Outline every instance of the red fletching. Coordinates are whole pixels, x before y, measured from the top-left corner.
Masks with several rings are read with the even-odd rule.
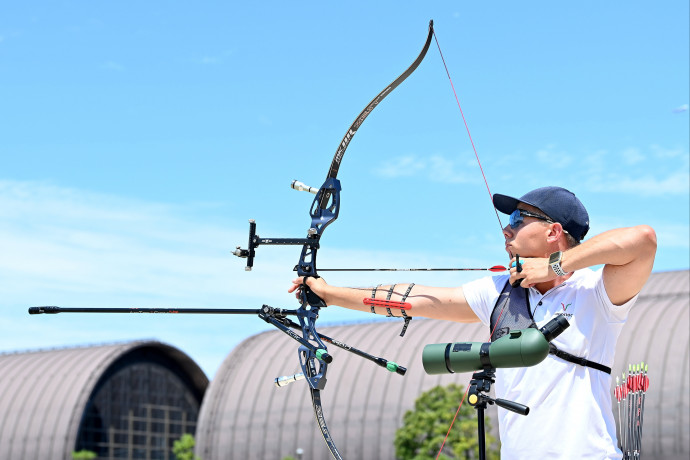
[[[648,389],[650,384],[648,376],[645,375],[643,378],[642,389],[642,391],[646,392]]]
[[[412,308],[411,304],[406,302],[393,301],[389,300],[365,298],[362,302],[366,305],[377,307],[391,308],[395,308],[403,310],[408,310]]]
[[[498,265],[496,265],[486,270],[493,272],[498,272],[507,271],[508,269],[508,268]]]
[[[622,398],[622,389],[620,385],[618,386],[616,386],[614,392],[615,398],[616,398],[618,402],[620,402]]]

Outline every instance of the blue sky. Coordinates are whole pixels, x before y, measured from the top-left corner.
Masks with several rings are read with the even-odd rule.
[[[652,4],[640,1],[580,2],[435,2],[431,5],[405,5],[400,2],[184,2],[5,2],[0,13],[0,352],[147,338],[163,340],[189,353],[211,377],[232,347],[268,325],[253,317],[63,315],[28,317],[25,309],[36,304],[80,307],[147,306],[258,308],[265,303],[286,309],[296,306],[287,291],[299,248],[259,247],[254,272],[243,271],[244,262],[230,254],[236,245],[247,245],[247,219],[256,219],[261,237],[303,237],[309,225],[308,210],[313,196],[288,188],[293,178],[319,187],[342,135],[365,104],[410,64],[425,42],[428,20],[432,19],[492,192],[519,195],[539,186],[560,185],[574,191],[589,209],[593,234],[617,227],[648,223],[656,229],[659,242],[655,271],[686,269],[690,266],[688,2],[673,0]],[[434,43],[422,65],[371,114],[348,147],[339,176],[343,185],[341,216],[324,234],[318,266],[488,266],[506,263],[502,237],[437,49]],[[457,285],[483,274],[331,274],[326,279],[335,284],[366,286],[384,282]],[[371,316],[331,307],[321,314],[323,323],[370,320]]]

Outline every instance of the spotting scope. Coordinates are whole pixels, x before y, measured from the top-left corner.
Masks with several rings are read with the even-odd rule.
[[[493,342],[464,342],[433,344],[426,345],[423,351],[422,359],[425,372],[430,375],[460,372],[472,372],[490,368],[506,368],[527,367],[535,365],[544,360],[549,353],[549,342],[562,333],[569,325],[568,321],[562,316],[558,316],[546,323],[541,329],[531,328],[511,331],[507,334]]]

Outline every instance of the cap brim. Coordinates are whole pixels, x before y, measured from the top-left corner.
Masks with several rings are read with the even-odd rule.
[[[493,194],[493,203],[496,209],[501,212],[505,214],[511,214],[517,207],[518,203],[520,203],[520,200],[506,195],[498,194]]]

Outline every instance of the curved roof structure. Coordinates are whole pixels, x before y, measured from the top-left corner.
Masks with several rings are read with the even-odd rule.
[[[333,346],[328,348],[334,358],[328,372],[328,383],[322,393],[324,413],[332,436],[344,458],[369,459],[395,459],[393,441],[395,432],[401,425],[404,412],[411,409],[419,394],[435,386],[453,383],[468,384],[471,374],[427,375],[422,368],[421,354],[425,344],[464,341],[484,341],[489,333],[482,324],[466,324],[414,319],[404,338],[399,337],[402,321],[384,321],[320,329],[321,333],[370,353],[397,362],[409,369],[404,377],[390,373],[368,361]],[[303,449],[303,459],[323,459],[331,457],[315,422],[306,382],[300,381],[285,388],[276,388],[272,382],[275,377],[299,372],[296,342],[278,331],[252,336],[240,344],[224,361],[210,386],[203,403],[197,428],[197,452],[204,460],[281,458]],[[654,273],[640,296],[619,339],[613,375],[620,375],[632,363],[643,361],[649,364],[650,389],[647,397],[643,433],[644,458],[687,458],[690,450],[688,361],[690,350],[689,328],[690,294],[690,271]],[[486,413],[494,419],[494,435],[496,427],[494,405]]]
[[[173,347],[156,341],[140,341],[99,346],[6,354],[0,356],[0,458],[16,460],[57,459],[71,460],[71,453],[76,449],[77,439],[91,399],[108,381],[116,371],[126,367],[133,358],[158,361],[174,369],[195,396],[199,405],[208,384],[208,379],[196,363],[184,353]]]

